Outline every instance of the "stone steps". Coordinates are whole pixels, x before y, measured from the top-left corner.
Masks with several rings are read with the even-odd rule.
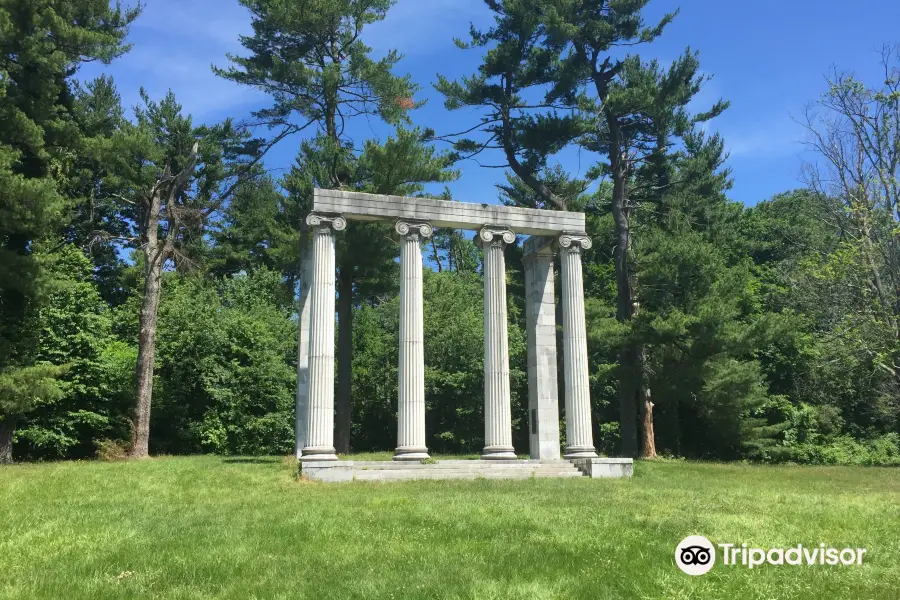
[[[459,479],[519,479],[542,478],[579,478],[585,475],[571,462],[561,460],[551,461],[524,460],[520,461],[449,460],[426,464],[419,462],[371,461],[307,462],[303,464],[303,474],[310,479],[329,482],[352,481],[385,481]]]
[[[500,470],[469,471],[465,470],[421,471],[386,470],[382,471],[373,471],[353,471],[351,480],[358,481],[386,481],[421,480],[465,479],[469,480],[480,479],[520,479],[543,478],[584,478],[583,474],[578,471],[561,471],[557,472],[513,470],[504,471]]]
[[[359,469],[406,470],[426,469],[430,470],[451,469],[470,469],[474,468],[489,469],[503,468],[518,469],[528,469],[554,467],[572,468],[573,464],[567,461],[512,461],[451,460],[425,464],[415,461],[406,462],[400,461],[353,461],[352,468]]]

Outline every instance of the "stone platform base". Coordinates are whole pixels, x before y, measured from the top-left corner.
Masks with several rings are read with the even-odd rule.
[[[428,463],[380,461],[305,461],[301,460],[301,475],[306,479],[327,482],[364,481],[395,481],[429,479],[480,479],[580,478],[586,475],[592,477],[628,477],[632,475],[631,459],[584,459],[576,461],[554,460],[447,460]],[[591,466],[577,465],[588,461]]]
[[[582,472],[587,476],[594,478],[612,478],[631,477],[633,474],[633,459],[629,458],[587,458],[585,459],[571,459],[570,461]]]

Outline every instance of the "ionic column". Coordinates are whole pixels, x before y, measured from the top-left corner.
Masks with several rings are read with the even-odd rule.
[[[309,293],[311,288],[312,268],[312,236],[309,235],[303,249],[299,289],[299,312],[298,345],[297,376],[295,434],[295,450],[296,458],[300,459],[307,440],[308,410],[309,374],[310,326],[310,308]]]
[[[562,292],[564,374],[565,384],[566,443],[564,458],[592,458],[598,456],[593,446],[585,317],[581,251],[593,246],[588,236],[563,234],[557,239],[560,247]]]
[[[335,241],[333,232],[344,230],[347,224],[344,218],[310,214],[306,221],[310,228],[313,250],[313,271],[310,295],[309,398],[307,428],[307,442],[302,452],[304,460],[337,460],[333,443],[334,425],[334,369],[335,355],[334,342],[335,320]]]
[[[400,294],[399,360],[398,379],[398,446],[393,460],[398,461],[428,459],[429,455],[425,443],[425,396],[424,373],[423,292],[421,241],[432,237],[433,229],[429,224],[398,221],[394,227],[401,247],[400,264],[401,275]]]
[[[480,230],[477,241],[484,253],[484,287],[485,391],[485,445],[481,459],[516,459],[512,441],[511,408],[508,347],[505,260],[504,253],[505,247],[516,240],[514,232],[504,229],[485,228]]]

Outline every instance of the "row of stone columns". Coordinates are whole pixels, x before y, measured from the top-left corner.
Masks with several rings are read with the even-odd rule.
[[[309,286],[301,282],[301,296],[309,294],[301,313],[298,385],[297,456],[307,460],[337,460],[333,444],[334,400],[335,232],[347,228],[344,218],[312,214],[306,219],[310,230]],[[394,460],[420,460],[429,458],[425,440],[423,297],[421,242],[434,234],[428,223],[398,221],[393,228],[401,247],[400,334],[398,382],[398,444]],[[515,459],[512,434],[506,291],[505,248],[516,240],[516,234],[509,229],[486,227],[480,230],[475,241],[484,251],[485,446],[482,459]],[[592,437],[582,273],[580,250],[590,248],[589,237],[565,234],[556,240],[561,254],[564,361],[565,366],[566,458],[596,457]],[[549,370],[552,362],[552,388],[556,387],[555,318],[552,313],[553,299],[552,257],[544,254],[537,270],[526,273],[531,289],[536,271],[544,273],[538,282],[540,301],[537,309],[529,305],[529,386],[532,397],[536,388],[546,397],[545,418],[557,413],[555,388],[551,393]],[[558,458],[558,427],[556,433],[543,432],[548,452],[539,452],[537,458],[552,458],[554,442]],[[303,348],[305,336],[309,339],[308,352]],[[307,304],[309,327],[305,326]]]

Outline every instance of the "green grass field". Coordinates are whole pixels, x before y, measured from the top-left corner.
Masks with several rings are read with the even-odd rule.
[[[839,468],[760,467],[669,462],[638,465],[633,480],[554,480],[320,484],[295,480],[292,462],[280,458],[252,459],[193,457],[122,463],[66,463],[0,467],[0,598],[69,600],[118,598],[215,599],[532,598],[721,598],[750,599],[900,598],[900,470]],[[675,568],[673,547],[688,534],[703,534],[715,542],[743,542],[764,547],[824,544],[868,548],[863,566],[764,566],[753,570],[718,565],[707,575],[691,578]]]

